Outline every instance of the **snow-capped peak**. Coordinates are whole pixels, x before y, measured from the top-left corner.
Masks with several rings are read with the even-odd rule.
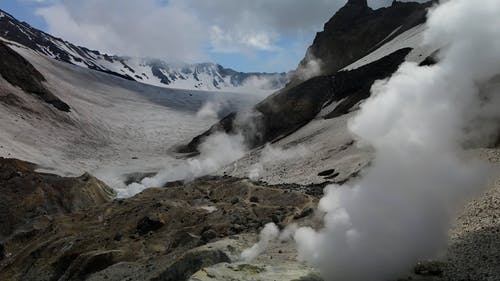
[[[245,73],[226,68],[214,63],[185,64],[177,63],[170,63],[160,59],[132,58],[128,57],[112,56],[82,47],[73,44],[45,33],[32,27],[28,24],[17,20],[5,12],[0,10],[0,39],[18,43],[37,52],[55,59],[83,67],[104,72],[130,80],[161,87],[183,89],[240,92],[271,92],[282,88],[289,80],[289,73]]]

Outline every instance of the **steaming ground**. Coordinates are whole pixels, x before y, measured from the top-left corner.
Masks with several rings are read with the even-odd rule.
[[[481,194],[487,187],[495,169],[474,157],[468,157],[464,148],[484,145],[498,138],[500,116],[498,98],[499,88],[497,83],[500,65],[497,49],[500,45],[498,30],[500,14],[500,2],[492,0],[484,1],[482,5],[466,0],[444,1],[431,13],[423,37],[427,46],[442,47],[437,65],[419,67],[417,63],[406,62],[389,80],[377,82],[372,89],[372,97],[362,104],[360,110],[349,123],[349,129],[356,135],[360,145],[374,147],[374,159],[358,180],[345,186],[331,185],[325,189],[325,195],[320,201],[318,211],[323,214],[323,226],[318,228],[300,227],[294,235],[300,259],[318,268],[327,280],[393,280],[410,272],[417,261],[436,257],[447,248],[448,231],[452,225],[456,214],[467,201]],[[499,204],[496,188],[470,204],[458,222],[446,259],[444,268],[445,280],[497,280],[500,275],[498,264],[498,218],[496,210]],[[260,154],[246,160],[255,168],[248,173],[257,180],[263,174],[271,172],[267,179],[273,180],[273,173],[280,173],[280,167],[294,165],[301,170],[317,171],[317,165],[309,165],[309,158],[303,147],[297,146],[285,151],[268,147],[261,150]],[[313,130],[297,143],[310,145],[309,153],[321,158],[340,154],[327,153],[320,141],[314,141],[314,136],[324,134],[321,130]],[[269,237],[277,236],[272,227],[266,227],[261,234],[260,241],[243,253],[243,258],[263,252],[262,247],[269,244]],[[306,177],[283,170],[282,176],[314,182],[314,176]],[[270,167],[264,166],[272,161],[272,154],[277,163],[282,158],[292,163],[278,163]],[[328,139],[338,145],[339,138]],[[233,164],[233,171],[240,168]]]
[[[0,120],[1,124],[0,141],[0,155],[31,161],[40,165],[40,170],[63,175],[80,175],[86,171],[92,173],[116,188],[123,188],[124,174],[131,173],[156,172],[165,166],[184,161],[175,158],[170,151],[171,147],[198,134],[215,122],[216,113],[222,114],[231,110],[248,106],[256,101],[249,95],[203,92],[164,89],[140,84],[56,61],[39,55],[19,46],[13,48],[31,62],[48,79],[48,86],[57,96],[70,105],[72,109],[70,113],[63,113],[49,107],[37,99],[2,81],[2,87],[9,87],[0,92],[12,92],[23,99],[28,111],[9,105],[0,104]],[[209,112],[209,116],[196,114],[208,102],[218,105],[217,112]]]
[[[299,184],[303,185],[318,184],[326,182],[344,182],[352,178],[371,161],[373,151],[369,148],[359,148],[356,144],[352,135],[347,129],[347,121],[356,113],[352,113],[333,119],[324,119],[320,116],[293,134],[265,147],[254,150],[238,161],[224,168],[218,173],[239,177],[247,177],[274,185],[279,184]],[[324,176],[320,175],[324,171],[330,172]],[[332,169],[336,171],[327,171]]]

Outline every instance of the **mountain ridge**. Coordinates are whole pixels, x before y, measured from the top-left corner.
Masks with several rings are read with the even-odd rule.
[[[300,62],[295,74],[307,72],[311,64],[319,64],[321,75],[332,75],[346,66],[372,52],[377,48],[415,26],[425,22],[427,10],[435,1],[430,1],[423,3],[393,1],[391,6],[377,9],[373,9],[369,7],[366,0],[349,0],[347,4],[336,12],[334,16],[325,23],[323,31],[317,33],[312,44],[308,47],[304,59]],[[291,85],[305,80],[298,75],[293,75]]]
[[[254,72],[246,73],[227,68],[215,63],[206,62],[193,64],[181,63],[170,63],[160,59],[144,58],[135,58],[123,56],[110,55],[76,45],[37,29],[25,22],[21,22],[8,13],[0,9],[0,39],[18,43],[46,56],[68,63],[118,76],[122,78],[160,87],[193,90],[231,91],[237,92],[254,91],[270,92],[283,87],[288,81],[290,73],[264,73]]]
[[[366,64],[361,64],[355,68],[347,70],[342,69],[362,59],[367,55],[396,39],[407,31],[422,32],[418,27],[425,22],[427,9],[433,2],[422,3],[393,1],[392,6],[375,10],[370,8],[365,0],[351,0],[343,7],[326,23],[323,31],[319,32],[287,86],[269,96],[254,107],[257,116],[247,122],[258,124],[260,130],[258,134],[247,130],[244,125],[233,124],[238,113],[231,113],[202,134],[198,135],[185,145],[179,147],[179,152],[195,152],[206,137],[219,131],[230,133],[243,132],[250,147],[257,147],[292,133],[314,119],[323,108],[332,104],[336,106],[323,117],[337,117],[345,114],[360,101],[370,96],[370,88],[375,80],[390,77],[400,64],[406,61],[417,45],[401,46]],[[419,63],[428,56],[427,51],[421,50],[414,59]],[[373,33],[374,28],[378,34]],[[367,38],[372,33],[373,37]]]

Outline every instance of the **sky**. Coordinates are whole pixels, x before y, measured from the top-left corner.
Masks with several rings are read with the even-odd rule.
[[[239,71],[252,72],[281,72],[295,69],[313,40],[316,33],[322,30],[324,24],[348,0],[157,0],[0,0],[0,8],[35,27],[73,43],[110,54],[163,59],[174,62],[215,62]],[[369,0],[370,6],[376,8],[390,4],[393,0]]]

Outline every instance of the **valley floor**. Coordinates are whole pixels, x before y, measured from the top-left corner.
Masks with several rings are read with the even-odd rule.
[[[215,119],[197,116],[197,113],[204,104],[210,101],[223,104],[225,108],[220,109],[225,112],[250,105],[255,102],[251,97],[241,94],[218,93],[164,89],[125,80],[109,75],[59,62],[39,55],[23,47],[13,45],[12,47],[32,63],[46,77],[48,88],[60,98],[71,106],[71,112],[67,113],[61,112],[1,80],[0,85],[0,96],[13,93],[22,100],[16,107],[0,101],[0,120],[2,127],[0,134],[0,156],[21,159],[38,164],[41,171],[74,176],[89,172],[97,176],[115,188],[124,188],[123,177],[127,173],[157,171],[179,160],[170,152],[173,146],[198,134],[214,123]]]

